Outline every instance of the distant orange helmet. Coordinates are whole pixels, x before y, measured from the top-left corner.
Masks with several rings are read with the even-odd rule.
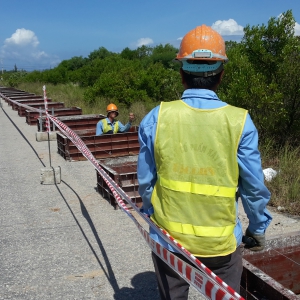
[[[182,64],[182,68],[185,72],[205,77],[215,75],[223,70],[223,64],[228,61],[225,51],[225,43],[221,35],[210,27],[205,25],[201,25],[190,31],[183,37],[180,47],[179,52],[176,57],[176,60],[179,60]]]
[[[118,116],[119,112],[118,114],[118,109],[116,105],[112,103],[108,105],[106,109],[107,111],[107,115],[111,112],[116,112]]]

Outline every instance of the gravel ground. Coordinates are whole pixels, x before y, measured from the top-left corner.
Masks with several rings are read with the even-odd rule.
[[[35,138],[36,127],[27,125],[24,120],[2,100],[2,109],[0,109],[0,166],[1,170],[0,193],[1,203],[0,218],[1,222],[0,255],[1,276],[0,281],[0,299],[80,299],[155,300],[159,298],[149,249],[133,222],[120,210],[116,210],[96,191],[96,171],[88,161],[74,162],[67,162],[58,154],[56,141],[50,142],[52,167],[60,166],[62,182],[57,185],[40,185],[41,168],[50,167],[48,142],[37,142]],[[273,211],[274,218],[266,237],[300,230],[300,219]],[[189,299],[203,299],[192,287]],[[240,217],[245,227],[247,226],[247,219],[241,207]]]

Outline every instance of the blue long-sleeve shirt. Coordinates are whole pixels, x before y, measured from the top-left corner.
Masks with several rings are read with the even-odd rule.
[[[125,125],[123,125],[120,121],[116,120],[115,120],[111,123],[110,119],[108,118],[106,118],[107,123],[112,127],[112,132],[114,129],[114,127],[118,121],[118,127],[119,125],[118,132],[119,133],[127,132],[130,129],[131,125],[131,123],[129,122]],[[102,135],[103,133],[103,121],[102,123],[101,120],[97,123],[96,128],[96,136]]]
[[[258,133],[248,113],[240,141],[237,154],[237,158],[239,169],[239,178],[238,187],[243,206],[249,220],[249,227],[250,232],[258,234],[263,234],[271,222],[272,218],[266,207],[270,197],[270,193],[264,183],[264,177],[261,166],[261,159],[258,147]],[[140,146],[140,152],[138,158],[137,174],[139,183],[139,194],[142,196],[143,206],[142,210],[149,215],[153,214],[153,207],[151,203],[151,197],[153,189],[157,179],[157,175],[154,154],[154,145],[158,118],[159,106],[158,106],[148,113],[144,118],[140,124],[138,134]],[[201,109],[212,109],[221,107],[228,104],[221,101],[214,91],[202,89],[186,89],[182,96],[182,100],[189,106]],[[234,232],[237,242],[237,246],[241,244],[243,233],[241,223],[238,217],[238,202],[237,209],[236,224]],[[156,241],[169,250],[176,251],[168,244],[158,235],[154,229],[150,228],[150,236]],[[174,126],[177,126],[175,119]]]

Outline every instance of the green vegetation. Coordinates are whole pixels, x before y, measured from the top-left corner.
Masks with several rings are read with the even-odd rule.
[[[106,98],[102,98],[98,97],[96,102],[91,103],[84,100],[84,94],[86,89],[73,84],[46,84],[47,97],[52,99],[57,102],[64,102],[66,107],[70,107],[74,106],[82,108],[83,114],[106,114],[106,106],[111,103],[110,99]],[[120,113],[118,119],[125,124],[128,120],[128,116],[129,112],[133,112],[135,115],[135,120],[133,125],[138,125],[142,119],[146,114],[148,112],[159,103],[149,103],[149,104],[139,101],[132,103],[129,107],[117,101],[115,102],[118,107]],[[43,95],[43,84],[38,82],[34,83],[23,82],[23,83],[18,84],[18,89],[34,93],[38,95]]]
[[[295,144],[299,143],[300,131],[300,83],[299,79],[300,65],[300,38],[294,36],[294,28],[295,22],[290,10],[278,19],[272,18],[268,21],[268,26],[263,25],[250,27],[249,25],[244,28],[244,37],[240,44],[232,45],[227,53],[230,59],[222,87],[222,91],[223,99],[228,103],[248,109],[260,134],[260,138],[265,140],[270,139],[275,140],[276,144],[281,146],[288,142]]]
[[[218,92],[219,97],[227,103],[244,108],[248,110],[259,132],[260,138],[260,149],[262,154],[263,168],[271,167],[280,171],[275,179],[267,183],[272,195],[271,205],[285,207],[286,210],[295,214],[300,214],[300,145],[300,38],[294,36],[294,29],[295,21],[291,11],[287,11],[279,18],[271,18],[267,25],[253,26],[245,26],[244,31],[244,37],[240,43],[232,42],[226,42],[227,54],[229,62],[225,67],[225,74]],[[183,88],[181,84],[179,73],[179,65],[173,61],[178,49],[168,44],[154,47],[143,46],[134,50],[126,48],[120,53],[113,53],[102,47],[90,53],[88,57],[74,57],[69,60],[62,61],[56,68],[40,72],[36,71],[28,73],[23,71],[4,72],[3,85],[15,87],[38,94],[42,94],[42,86],[46,84],[48,97],[60,101],[65,102],[66,106],[78,106],[82,108],[84,114],[97,113],[105,113],[106,105],[111,102],[117,103],[120,111],[120,121],[126,122],[129,111],[135,112],[137,126],[144,115],[161,101],[170,101],[180,98]]]
[[[277,171],[277,176],[269,182],[266,182],[266,185],[270,191],[272,196],[271,197],[270,205],[276,207],[280,206],[283,211],[291,213],[291,214],[300,215],[300,147],[292,147],[287,144],[286,145],[274,151],[274,147],[269,147],[268,145],[264,145],[261,150],[262,156],[262,162],[264,167],[272,168]]]

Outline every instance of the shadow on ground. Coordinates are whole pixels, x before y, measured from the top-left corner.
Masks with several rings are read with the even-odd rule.
[[[144,272],[136,275],[132,278],[131,282],[133,287],[132,288],[124,287],[116,291],[114,295],[114,300],[129,300],[127,299],[136,300],[156,300],[160,299],[157,286],[156,277],[154,272],[148,271],[149,272]]]

